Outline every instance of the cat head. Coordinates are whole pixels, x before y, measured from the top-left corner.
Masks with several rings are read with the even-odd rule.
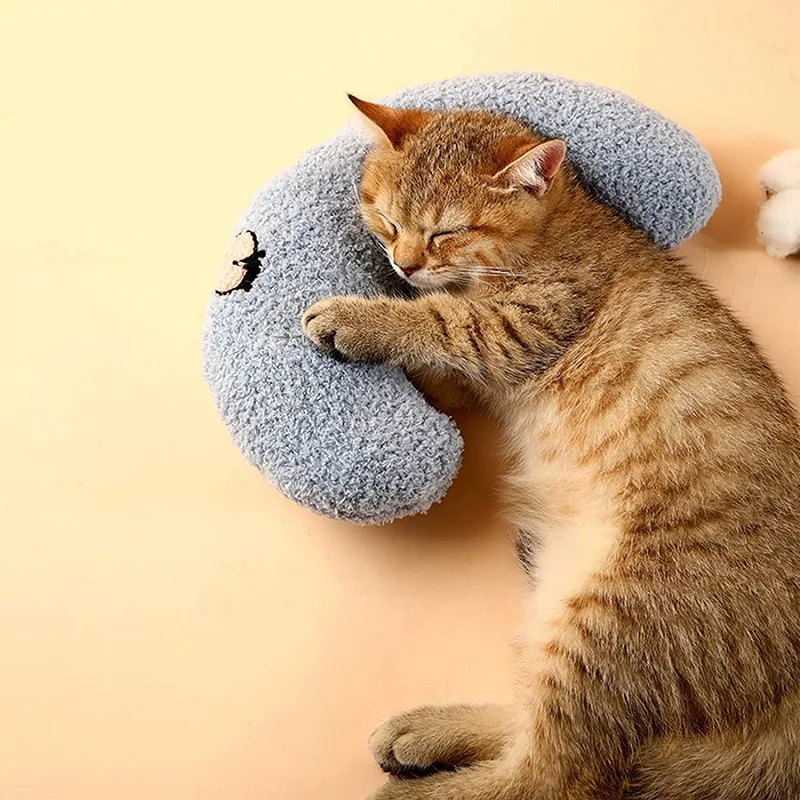
[[[510,275],[526,261],[565,186],[562,166],[567,148],[561,139],[543,140],[517,121],[483,112],[457,111],[439,113],[391,108],[350,97],[374,146],[365,159],[360,192],[363,221],[385,249],[394,270],[412,285],[424,289],[437,289]]]

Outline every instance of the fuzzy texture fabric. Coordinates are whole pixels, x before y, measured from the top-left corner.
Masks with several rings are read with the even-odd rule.
[[[237,262],[250,277],[239,286],[211,298],[203,340],[204,373],[220,413],[240,449],[285,495],[323,514],[359,523],[380,523],[426,510],[444,495],[459,469],[463,443],[453,420],[431,408],[399,369],[380,365],[342,364],[320,353],[301,335],[300,314],[313,302],[328,296],[404,291],[360,221],[356,191],[367,143],[349,127],[267,183],[242,217],[235,232],[251,231],[258,262]],[[533,72],[451,79],[403,91],[385,101],[392,105],[433,109],[485,109],[515,117],[543,135],[563,138],[568,144],[568,156],[589,188],[662,247],[675,247],[704,226],[720,199],[719,178],[707,153],[689,133],[618,91]]]

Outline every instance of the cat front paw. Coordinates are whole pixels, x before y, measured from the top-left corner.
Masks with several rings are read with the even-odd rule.
[[[306,310],[300,320],[304,334],[322,351],[340,360],[365,361],[379,360],[374,341],[375,333],[373,301],[357,297],[330,297],[315,303]]]
[[[423,706],[392,717],[382,723],[371,735],[369,743],[370,753],[384,771],[399,777],[419,777],[435,772],[452,770],[480,761],[489,761],[499,757],[513,729],[513,712],[509,707],[490,705],[451,705],[447,706]]]

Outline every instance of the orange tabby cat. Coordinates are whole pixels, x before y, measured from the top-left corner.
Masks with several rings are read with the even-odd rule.
[[[523,560],[534,575],[524,633],[518,644],[519,685],[515,707],[465,706],[417,709],[385,722],[371,737],[371,752],[392,777],[374,794],[376,800],[569,800],[625,797],[658,800],[789,800],[800,795],[800,444],[793,411],[778,380],[743,327],[696,277],[585,191],[566,162],[564,142],[539,139],[518,122],[477,112],[434,113],[398,110],[354,100],[377,140],[364,165],[361,198],[365,223],[384,245],[394,269],[422,291],[415,300],[333,297],[314,304],[303,317],[304,332],[321,348],[349,359],[386,362],[456,381],[500,419],[511,469],[505,483],[508,506]]]

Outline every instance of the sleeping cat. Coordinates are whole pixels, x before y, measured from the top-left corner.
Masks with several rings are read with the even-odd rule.
[[[741,324],[681,262],[660,250],[587,192],[568,164],[564,142],[542,139],[515,121],[481,112],[398,110],[353,99],[377,143],[365,160],[361,190],[363,221],[385,248],[392,267],[420,292],[414,299],[335,297],[316,303],[303,316],[305,334],[324,351],[350,360],[392,363],[437,380],[452,380],[499,419],[511,468],[505,480],[505,501],[532,584],[524,631],[517,644],[518,688],[515,706],[421,707],[386,722],[372,735],[371,750],[382,767],[394,776],[375,792],[373,800],[576,800],[620,797],[659,800],[788,800],[800,794],[800,448],[797,423],[781,384]]]

